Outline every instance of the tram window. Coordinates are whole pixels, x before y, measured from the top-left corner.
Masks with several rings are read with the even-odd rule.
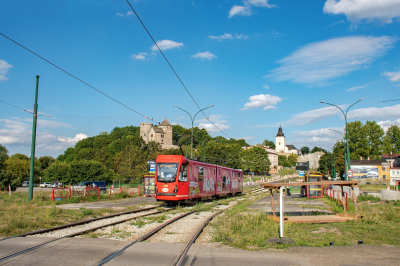
[[[198,170],[198,179],[199,181],[203,181],[203,168],[201,165]]]
[[[186,164],[182,164],[180,169],[179,178],[179,182],[187,182],[188,170],[188,165]]]
[[[226,187],[226,178],[224,175],[223,180],[223,187],[222,185],[223,188]]]

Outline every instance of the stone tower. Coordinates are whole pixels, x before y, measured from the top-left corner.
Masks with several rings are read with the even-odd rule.
[[[141,123],[140,126],[140,135],[146,143],[149,141],[149,133],[152,128],[153,128],[153,124],[151,123]]]
[[[278,130],[278,132],[275,138],[276,152],[285,152],[285,137],[282,131],[281,125]]]
[[[168,121],[166,117],[158,126],[160,128],[165,132],[164,140],[164,144],[169,145],[173,145],[172,137],[173,133],[172,133],[173,131],[172,126],[169,121]]]

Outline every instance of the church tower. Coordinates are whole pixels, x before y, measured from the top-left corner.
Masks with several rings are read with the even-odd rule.
[[[281,125],[278,130],[278,132],[275,138],[276,153],[277,152],[285,152],[285,137],[282,131]]]

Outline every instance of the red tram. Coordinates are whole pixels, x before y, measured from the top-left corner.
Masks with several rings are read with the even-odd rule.
[[[243,189],[243,174],[242,170],[238,170],[221,166],[190,160],[181,155],[158,155],[156,160],[155,183],[155,192],[157,201],[171,202],[190,202],[200,200],[234,195],[242,193]]]

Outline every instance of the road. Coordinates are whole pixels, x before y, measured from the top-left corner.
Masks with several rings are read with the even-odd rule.
[[[190,250],[184,265],[197,266],[215,265],[228,266],[244,265],[249,266],[263,265],[286,266],[294,265],[303,266],[331,266],[335,265],[350,266],[373,265],[398,266],[400,259],[400,248],[396,247],[363,245],[342,247],[323,247],[319,248],[307,247],[293,247],[286,251],[248,251],[236,249],[215,244],[194,244]],[[81,265],[96,265],[109,255],[125,246],[128,242],[113,240],[90,238],[65,239],[52,243],[23,255],[12,261],[2,261],[1,264],[12,265],[56,265],[60,266]],[[130,265],[159,266],[170,265],[183,246],[183,243],[164,243],[142,242],[130,247],[119,257],[107,265],[114,266]],[[49,240],[46,238],[28,238],[9,239],[0,243],[0,257],[28,246]]]

